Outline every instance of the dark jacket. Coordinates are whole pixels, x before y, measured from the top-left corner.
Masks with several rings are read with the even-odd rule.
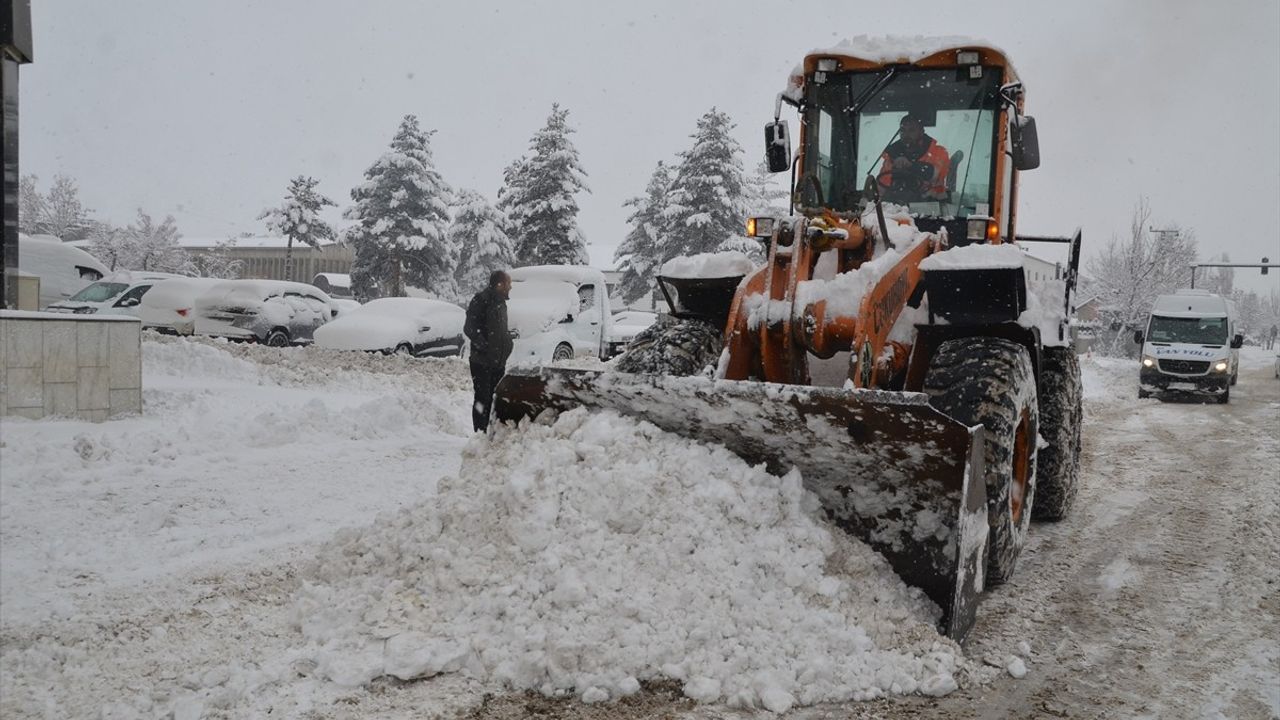
[[[513,343],[508,328],[506,300],[494,288],[488,288],[474,295],[468,306],[464,331],[471,343],[470,358],[471,362],[498,368],[504,367],[512,349]]]

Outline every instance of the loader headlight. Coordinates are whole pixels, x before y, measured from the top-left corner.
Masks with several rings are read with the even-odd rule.
[[[747,219],[747,236],[752,237],[770,237],[773,233],[775,225],[775,219],[771,217],[752,217]]]
[[[998,224],[994,219],[983,216],[970,216],[967,221],[966,236],[969,241],[991,241],[999,237],[999,229]]]
[[[1155,358],[1148,356],[1143,356],[1141,361],[1143,366],[1149,368],[1155,366],[1156,362]]]
[[[1223,361],[1219,361],[1214,364],[1214,370],[1218,372],[1225,372],[1228,368],[1228,364],[1224,359]]]

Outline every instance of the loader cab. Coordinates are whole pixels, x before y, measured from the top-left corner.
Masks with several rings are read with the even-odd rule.
[[[802,113],[801,143],[793,198],[802,211],[826,209],[841,213],[860,213],[870,200],[869,191],[877,187],[883,202],[906,206],[922,231],[946,229],[952,246],[1013,237],[1013,196],[1016,191],[1016,168],[1029,169],[1039,165],[1034,120],[1020,115],[1021,85],[1001,54],[989,49],[944,50],[914,63],[882,64],[849,57],[810,56],[805,63],[805,75],[791,79],[797,86],[792,97]]]

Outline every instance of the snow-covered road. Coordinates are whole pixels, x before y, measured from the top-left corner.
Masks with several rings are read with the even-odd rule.
[[[456,474],[466,439],[469,385],[464,364],[171,341],[146,343],[146,417],[103,424],[5,421],[0,446],[0,710],[3,717],[388,717],[430,716],[607,718],[755,716],[755,712],[695,705],[669,685],[653,685],[619,702],[592,705],[522,693],[483,695],[490,688],[456,674],[410,683],[384,679],[350,688],[325,678],[309,655],[298,650],[298,603],[305,567],[340,527],[368,527],[376,515],[431,499],[439,477]],[[1280,716],[1279,606],[1280,388],[1265,353],[1248,348],[1230,406],[1136,401],[1132,363],[1086,359],[1086,415],[1083,487],[1076,513],[1062,524],[1036,526],[1014,582],[988,593],[958,676],[961,689],[942,699],[908,698],[792,709],[787,717],[1114,717],[1263,718]],[[1021,680],[1008,676],[1015,657],[1028,670]]]

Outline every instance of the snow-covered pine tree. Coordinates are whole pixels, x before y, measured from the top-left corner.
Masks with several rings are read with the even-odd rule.
[[[473,190],[462,189],[457,194],[453,221],[448,230],[449,242],[458,249],[459,255],[455,276],[460,298],[464,299],[470,294],[486,287],[490,273],[495,270],[510,268],[514,262],[514,250],[512,242],[505,230],[506,219],[502,212],[489,203],[481,194]]]
[[[264,209],[257,219],[264,220],[269,231],[288,238],[284,266],[284,280],[294,280],[292,269],[292,250],[294,243],[304,244],[318,250],[322,241],[333,241],[337,238],[333,227],[319,217],[319,213],[325,206],[337,206],[333,201],[316,191],[317,180],[300,174],[290,181],[288,192],[281,206]]]
[[[352,269],[353,290],[358,298],[365,299],[387,296],[404,296],[407,284],[419,287],[441,297],[455,296],[454,275],[457,253],[447,238],[451,190],[434,166],[429,140],[434,131],[422,131],[415,115],[406,115],[390,145],[390,149],[365,171],[366,181],[350,191],[354,204],[344,216],[358,222],[346,232],[346,238],[353,246],[355,256]]]
[[[523,265],[554,264],[584,264],[588,262],[585,240],[577,224],[576,217],[579,209],[575,196],[580,191],[590,192],[585,183],[586,174],[580,164],[578,153],[568,137],[574,130],[567,125],[567,111],[554,104],[545,126],[534,135],[530,144],[532,157],[514,162],[507,170],[507,183],[501,203],[509,218],[509,230],[515,243],[517,261]]]
[[[627,221],[631,228],[615,252],[614,259],[621,274],[619,290],[625,302],[631,303],[653,291],[657,271],[662,261],[659,245],[664,228],[663,212],[666,206],[666,199],[671,183],[670,168],[660,160],[649,180],[644,195],[630,199],[623,205],[635,209]]]
[[[658,256],[664,261],[673,257],[716,251],[728,240],[741,237],[744,231],[745,213],[745,182],[741,160],[742,148],[730,134],[733,127],[728,115],[713,108],[698,120],[692,147],[680,155],[681,161],[668,194],[664,218],[665,231],[660,243]]]

